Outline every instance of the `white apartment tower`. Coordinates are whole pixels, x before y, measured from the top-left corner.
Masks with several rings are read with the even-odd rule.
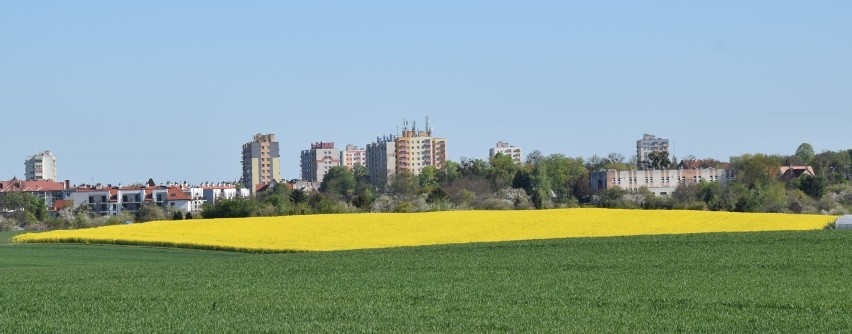
[[[513,146],[506,142],[498,141],[495,147],[490,148],[489,153],[489,157],[494,157],[498,153],[511,157],[515,164],[522,164],[522,148]]]
[[[35,155],[28,157],[24,164],[25,164],[25,170],[26,180],[48,180],[55,181],[57,180],[56,159],[50,150],[46,150]]]
[[[331,167],[340,166],[340,154],[339,150],[335,148],[333,142],[319,142],[311,144],[310,150],[302,150],[301,155],[302,181],[317,182],[322,182],[325,175],[327,174]]]
[[[659,152],[664,151],[669,152],[669,139],[658,138],[653,135],[648,134],[644,134],[642,139],[637,141],[637,165],[641,168],[647,167],[650,164],[648,155],[653,152]]]

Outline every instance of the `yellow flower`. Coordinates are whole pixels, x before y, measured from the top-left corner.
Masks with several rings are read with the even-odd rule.
[[[344,214],[152,222],[141,224],[107,226],[89,229],[56,231],[18,235],[13,240],[17,242],[77,242],[134,244],[264,252],[311,251],[325,251],[461,243],[540,239],[719,232],[732,232],[818,229],[835,220],[835,216],[695,211],[672,211],[589,209],[584,208],[532,211],[454,211],[398,214],[388,213]]]

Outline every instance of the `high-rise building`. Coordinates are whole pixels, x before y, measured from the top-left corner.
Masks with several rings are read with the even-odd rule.
[[[57,179],[56,158],[48,149],[35,155],[28,157],[24,164],[25,164],[25,170],[26,180],[47,180],[56,181]]]
[[[340,152],[340,162],[341,166],[345,166],[351,169],[356,165],[366,166],[366,150],[363,148],[359,148],[355,145],[346,145],[346,149]]]
[[[256,134],[253,141],[243,145],[242,150],[242,160],[243,172],[242,181],[245,187],[249,188],[252,194],[256,192],[258,185],[264,185],[269,184],[273,181],[279,182],[281,180],[279,143],[275,139],[275,134]]]
[[[669,152],[669,139],[658,138],[653,135],[648,134],[644,134],[642,139],[637,141],[636,147],[637,151],[637,165],[641,168],[647,168],[650,164],[649,154],[653,152]]]
[[[500,141],[498,141],[495,147],[490,148],[489,153],[489,157],[494,157],[498,153],[511,157],[515,164],[522,164],[522,149],[519,147],[512,146],[508,143]]]
[[[444,138],[437,138],[432,136],[432,131],[427,117],[425,131],[418,131],[414,122],[410,129],[407,122],[404,123],[404,128],[400,137],[395,138],[396,160],[396,165],[397,173],[405,171],[417,176],[425,166],[432,166],[440,170],[444,169],[446,162],[446,148],[447,140]]]
[[[377,186],[385,186],[389,181],[390,177],[396,173],[396,159],[395,136],[390,135],[377,138],[376,142],[367,145],[365,152],[366,154],[366,164],[368,171],[368,176],[371,183]]]
[[[331,167],[340,166],[340,154],[339,150],[335,148],[333,142],[318,142],[312,143],[310,149],[301,151],[301,173],[303,181],[316,182],[321,182]]]

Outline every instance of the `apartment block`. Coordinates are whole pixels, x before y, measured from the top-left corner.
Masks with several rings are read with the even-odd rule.
[[[387,184],[392,176],[396,174],[396,137],[392,135],[378,137],[376,141],[368,145],[365,150],[366,156],[366,164],[368,171],[368,176],[371,183],[377,186],[383,186]]]
[[[43,180],[56,181],[57,179],[56,158],[49,149],[29,157],[25,162],[25,178],[30,181],[37,180]]]
[[[644,170],[633,170],[623,171],[609,170],[590,173],[590,184],[592,193],[602,192],[615,187],[631,191],[636,191],[644,187],[656,195],[667,196],[671,195],[680,183],[688,182],[697,183],[701,181],[718,182],[725,184],[733,180],[733,175],[728,169],[704,168],[702,169]]]
[[[409,128],[406,121],[401,136],[395,138],[396,162],[396,173],[407,172],[417,176],[425,166],[433,166],[439,170],[444,169],[446,162],[446,153],[447,139],[434,137],[427,118],[425,130],[418,130],[415,123]]]
[[[503,155],[511,157],[515,164],[522,164],[522,149],[519,147],[513,146],[506,142],[498,141],[495,147],[490,148],[489,153],[489,157],[494,157],[498,153],[502,153]]]
[[[311,144],[310,150],[302,150],[301,157],[302,180],[312,182],[321,182],[332,166],[341,166],[340,155],[340,151],[336,149],[333,142],[318,142]]]
[[[366,166],[366,148],[360,148],[355,145],[350,144],[346,146],[345,150],[340,151],[340,159],[339,159],[341,166],[345,166],[350,168],[350,169],[357,165]]]
[[[648,134],[644,134],[642,139],[637,141],[636,147],[637,151],[637,164],[639,168],[648,168],[650,164],[649,154],[653,152],[661,152],[663,151],[670,152],[669,141],[668,139],[658,138],[656,136]]]
[[[250,189],[251,193],[254,194],[258,186],[266,185],[274,181],[280,181],[281,177],[280,170],[280,157],[279,144],[275,139],[275,134],[256,134],[251,142],[244,144],[242,148],[242,167],[243,169],[242,182],[246,188]]]

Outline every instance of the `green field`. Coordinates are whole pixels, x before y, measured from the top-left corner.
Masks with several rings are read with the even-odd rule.
[[[274,254],[270,255],[106,245],[7,244],[12,233],[0,233],[0,333],[96,332],[371,332],[700,332],[848,332],[852,330],[852,233],[837,231],[810,231],[684,235],[552,240],[315,253]]]

